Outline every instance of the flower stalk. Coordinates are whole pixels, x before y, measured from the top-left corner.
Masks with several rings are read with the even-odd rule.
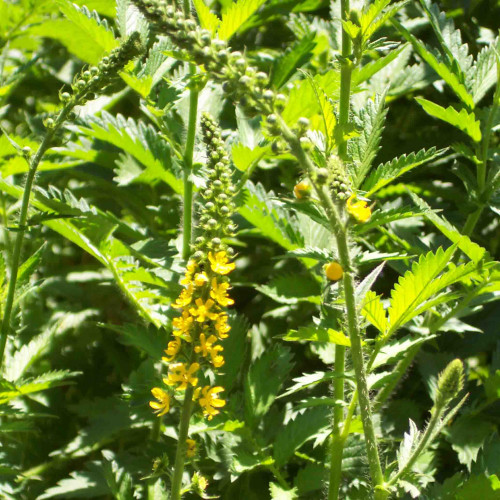
[[[128,61],[139,55],[142,50],[139,33],[135,32],[117,48],[102,59],[98,66],[84,71],[76,77],[72,87],[72,94],[65,92],[60,95],[64,105],[55,118],[47,118],[46,123],[46,133],[35,154],[31,157],[29,151],[23,151],[23,155],[29,166],[23,193],[15,240],[11,258],[9,282],[0,335],[0,371],[2,366],[4,353],[10,328],[11,317],[15,296],[18,272],[22,247],[26,230],[26,226],[31,196],[38,167],[46,152],[51,146],[55,135],[67,119],[72,111],[77,106],[82,105],[109,84],[111,80],[125,65]]]

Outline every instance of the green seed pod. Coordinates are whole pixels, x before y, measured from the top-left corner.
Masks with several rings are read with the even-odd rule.
[[[316,177],[317,181],[321,184],[325,184],[328,180],[329,174],[328,170],[325,168],[319,168],[316,172]]]

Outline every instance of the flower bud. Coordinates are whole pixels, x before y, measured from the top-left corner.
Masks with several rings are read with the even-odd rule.
[[[459,359],[455,359],[449,363],[445,369],[441,372],[438,378],[437,389],[435,399],[436,406],[442,406],[448,403],[452,399],[463,389],[464,383],[464,369],[462,361]]]
[[[325,274],[328,279],[329,280],[335,282],[339,280],[343,277],[343,269],[341,265],[337,262],[334,261],[324,266],[324,270]]]
[[[306,199],[310,197],[311,193],[311,186],[307,180],[305,180],[300,182],[295,185],[293,191],[296,198],[300,200],[301,199]]]

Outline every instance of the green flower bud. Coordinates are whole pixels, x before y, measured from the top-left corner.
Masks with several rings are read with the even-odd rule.
[[[319,168],[316,172],[316,177],[318,182],[322,184],[326,183],[328,179],[329,173],[327,169],[325,168]]]
[[[447,404],[452,399],[456,397],[463,388],[464,384],[464,367],[462,361],[459,359],[455,359],[449,363],[445,369],[441,372],[438,378],[437,389],[435,399],[436,406],[442,406]]]

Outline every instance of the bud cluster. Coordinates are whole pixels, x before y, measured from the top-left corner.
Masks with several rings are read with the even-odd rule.
[[[207,148],[207,159],[208,177],[207,188],[200,193],[204,201],[200,213],[199,223],[202,234],[195,239],[195,255],[204,258],[210,251],[214,252],[223,251],[230,253],[222,239],[232,235],[236,229],[231,220],[234,210],[234,204],[232,200],[235,190],[232,184],[229,162],[229,157],[225,149],[219,128],[213,119],[209,114],[204,113],[201,118],[201,128],[204,142]]]
[[[139,55],[143,49],[140,40],[140,36],[138,32],[134,32],[119,46],[111,51],[108,56],[104,56],[97,66],[93,66],[84,70],[74,78],[73,84],[71,85],[72,93],[68,92],[61,92],[60,97],[65,106],[71,106],[82,105],[89,100],[94,98],[96,93],[108,85],[121,69],[122,70],[129,61]]]

